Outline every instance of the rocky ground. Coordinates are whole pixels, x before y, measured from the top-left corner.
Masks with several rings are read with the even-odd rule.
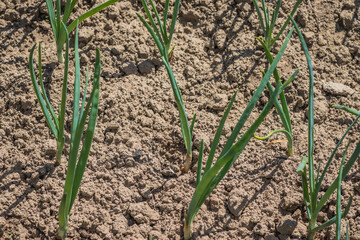
[[[96,46],[100,48],[102,65],[99,116],[93,145],[79,194],[71,214],[68,235],[72,239],[182,239],[183,218],[194,190],[196,163],[200,141],[204,139],[206,156],[223,112],[234,92],[239,91],[221,138],[220,149],[224,144],[261,79],[261,72],[266,66],[266,59],[254,36],[261,36],[260,26],[251,0],[183,0],[173,41],[176,45],[172,62],[172,66],[182,94],[187,115],[198,115],[194,131],[194,160],[191,171],[185,175],[181,171],[185,152],[175,102],[168,77],[152,39],[136,16],[136,12],[143,14],[140,0],[123,0],[82,23],[80,27],[80,40],[82,71],[83,77],[86,65],[93,72]],[[54,167],[56,143],[47,126],[34,92],[28,70],[29,52],[34,43],[42,42],[44,82],[51,102],[56,107],[60,101],[63,66],[57,62],[55,45],[44,1],[8,0],[0,3],[0,239],[53,239],[58,224],[57,213],[63,191],[69,147],[70,121],[71,110],[67,111],[66,132],[67,140],[62,165]],[[285,157],[286,143],[268,144],[264,142],[252,140],[219,185],[198,212],[193,225],[194,239],[305,239],[308,223],[302,198],[301,180],[295,171],[302,157],[307,151],[307,121],[308,79],[307,64],[295,33],[278,67],[281,78],[286,80],[298,67],[301,71],[286,92],[292,119],[295,150],[295,157]],[[354,118],[350,114],[331,108],[334,103],[360,110],[360,52],[359,0],[304,0],[295,16],[305,36],[313,62],[315,79],[315,155],[316,167],[323,166],[335,145]],[[358,161],[345,180],[342,189],[344,207],[351,195],[355,196],[352,207],[342,226],[350,223],[351,239],[360,239],[360,176]],[[262,135],[281,127],[280,119],[274,109],[256,133]],[[344,147],[343,145],[330,168],[320,194],[324,192],[336,176]],[[335,215],[334,195],[319,216],[319,222],[324,222]],[[78,16],[103,0],[78,1],[73,16]],[[249,127],[270,97],[268,93],[264,93],[245,127]],[[284,22],[295,0],[283,1],[278,23]],[[333,226],[317,234],[317,239],[333,239],[335,227]],[[359,140],[359,124],[348,135],[355,140]],[[74,76],[72,59],[70,73],[69,94]],[[270,140],[281,140],[284,136],[278,135]],[[274,48],[274,53],[279,49],[282,39]],[[275,1],[266,1],[272,8]],[[353,151],[355,144],[351,144],[349,152]]]

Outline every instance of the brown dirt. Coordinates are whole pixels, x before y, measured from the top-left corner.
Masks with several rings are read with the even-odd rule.
[[[195,182],[195,161],[191,172],[182,175],[181,168],[185,154],[175,103],[165,68],[161,65],[154,43],[134,13],[142,11],[140,1],[121,1],[81,24],[81,58],[83,69],[88,66],[93,69],[96,46],[100,48],[102,57],[101,101],[94,143],[79,194],[72,211],[68,234],[70,239],[149,239],[182,239],[183,215],[191,199]],[[29,50],[35,42],[43,41],[43,56],[46,87],[54,107],[60,102],[62,67],[56,63],[55,48],[44,1],[13,0],[0,2],[0,32],[1,50],[0,81],[0,239],[53,239],[57,226],[57,214],[64,182],[68,149],[67,143],[61,166],[54,167],[55,143],[36,99],[29,75],[28,66]],[[202,239],[304,239],[306,232],[307,220],[302,200],[301,180],[295,171],[302,156],[306,154],[307,136],[307,123],[306,114],[308,81],[306,63],[295,33],[278,68],[284,79],[299,67],[301,73],[286,91],[293,123],[295,155],[292,159],[284,157],[286,144],[275,144],[268,146],[263,142],[252,140],[231,169],[197,214],[193,226],[194,238]],[[256,15],[250,0],[191,0],[183,1],[174,39],[176,45],[173,66],[189,116],[198,115],[195,127],[194,152],[196,156],[200,140],[204,138],[207,153],[224,108],[235,90],[239,90],[238,96],[225,127],[221,144],[231,131],[260,80],[266,61],[254,37],[261,34]],[[340,104],[359,109],[360,69],[359,0],[312,0],[302,2],[296,17],[309,43],[315,72],[316,125],[315,130],[315,161],[323,166],[332,149],[352,120],[352,116],[331,108],[332,104]],[[343,202],[346,203],[350,195],[355,195],[352,207],[344,223],[350,222],[351,239],[360,239],[360,175],[357,162],[343,186]],[[273,111],[257,132],[263,135],[281,126],[278,115]],[[341,83],[351,88],[340,94],[323,89],[324,82]],[[323,222],[335,215],[334,197],[324,208],[319,220]],[[322,189],[324,191],[337,171],[342,154],[338,154]],[[75,15],[79,14],[102,0],[79,1]],[[280,17],[283,22],[295,0],[284,1]],[[334,226],[318,234],[318,239],[333,239]],[[255,118],[269,97],[265,93],[250,120]],[[358,140],[359,125],[350,134],[351,138]],[[69,94],[72,90],[73,73],[70,78]],[[66,124],[66,134],[69,135],[70,119]],[[243,210],[236,212],[236,206]]]

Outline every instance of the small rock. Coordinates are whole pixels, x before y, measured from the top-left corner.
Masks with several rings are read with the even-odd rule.
[[[120,234],[122,233],[126,230],[128,223],[128,221],[124,216],[120,215],[113,220],[112,227],[112,231],[114,235],[118,234],[119,232]]]
[[[126,203],[131,201],[133,199],[133,195],[134,195],[133,191],[126,187],[122,185],[118,187],[117,190],[118,193],[117,194],[120,199],[122,203]]]
[[[80,196],[86,199],[90,199],[94,194],[94,193],[93,189],[89,188],[81,188],[80,191]]]
[[[134,203],[130,204],[128,211],[131,217],[139,224],[145,223],[149,223],[160,220],[160,216],[158,212],[150,208],[150,206],[145,202],[141,202],[139,203]]]
[[[109,144],[113,142],[115,135],[115,133],[113,132],[106,132],[105,135],[105,140],[104,138],[105,142]]]
[[[129,63],[125,63],[121,68],[121,69],[126,75],[137,74],[138,72],[138,70],[135,64],[131,62],[127,62]]]
[[[16,10],[12,9],[7,9],[4,14],[4,19],[8,21],[15,21],[19,19],[20,17],[19,13]]]
[[[120,14],[119,10],[116,6],[112,5],[108,7],[108,17],[111,19],[116,20],[116,19]]]
[[[349,63],[352,59],[351,53],[348,47],[344,46],[340,46],[334,53],[338,64],[343,65]]]
[[[343,6],[344,8],[353,9],[355,8],[355,2],[352,0],[343,0]]]
[[[325,120],[327,116],[329,110],[328,106],[328,102],[327,104],[326,100],[319,100],[314,103],[314,121],[315,123],[319,123]],[[305,113],[308,114],[308,112]]]
[[[351,88],[347,86],[340,83],[329,82],[325,82],[323,85],[323,89],[324,91],[333,95],[337,95],[346,96],[354,93],[354,90]]]
[[[87,239],[91,237],[91,234],[86,231],[87,230],[81,229],[79,232],[81,237],[85,239]]]
[[[303,33],[305,41],[307,44],[308,45],[310,46],[313,45],[315,37],[315,36],[314,32],[308,31],[310,32],[304,32],[304,35]]]
[[[196,11],[192,9],[186,11],[183,11],[182,15],[182,18],[187,21],[195,21],[195,22],[200,20],[201,18],[201,17],[198,11]]]
[[[153,194],[152,193],[152,189],[148,187],[145,188],[140,190],[139,189],[140,194],[143,198],[148,199],[152,198]]]
[[[85,64],[89,62],[89,57],[85,54],[81,54],[80,57],[80,62],[83,64]]]
[[[269,232],[269,231],[268,227],[264,224],[263,223],[260,223],[256,224],[253,230],[254,233],[258,235],[263,236],[267,233]]]
[[[340,18],[341,22],[344,27],[344,28],[348,30],[352,28],[353,22],[353,12],[350,10],[343,10],[340,14]]]
[[[111,53],[115,55],[116,56],[121,55],[124,51],[125,50],[124,46],[120,45],[116,46],[115,46],[111,49]]]
[[[151,62],[156,66],[162,66],[163,64],[162,60],[156,58],[152,58],[154,59],[151,59]]]
[[[220,204],[220,200],[216,197],[211,197],[209,200],[210,209],[215,211],[219,210]]]
[[[147,60],[139,64],[138,68],[140,73],[144,75],[151,73],[155,68],[154,64],[149,60]]]
[[[136,150],[133,154],[134,161],[135,160],[139,160],[141,158],[142,154],[143,153],[139,150]]]
[[[217,31],[214,36],[215,45],[218,49],[223,50],[224,50],[225,46],[226,38],[226,34],[224,30],[221,29]]]
[[[271,235],[266,235],[264,239],[265,240],[278,240],[278,238],[273,234],[269,234]]]
[[[110,235],[110,227],[108,225],[104,224],[99,224],[96,228],[96,232],[99,233],[103,240],[104,238],[104,240],[107,239],[105,240],[110,239],[106,237]]]
[[[283,219],[277,227],[277,231],[282,234],[287,235],[291,235],[292,233],[295,229],[297,225],[297,221],[296,221],[289,217],[287,217]]]
[[[176,172],[169,166],[166,167],[166,168],[162,170],[162,175],[166,177],[176,177]]]
[[[215,94],[213,97],[214,101],[212,105],[211,104],[211,108],[215,110],[220,111],[225,109],[228,103],[228,98],[226,94]]]
[[[303,27],[305,27],[307,22],[308,22],[308,19],[307,12],[306,12],[299,10],[297,13],[296,18],[297,22]]]
[[[106,130],[109,131],[117,131],[119,127],[120,126],[116,123],[108,123],[106,127]]]
[[[22,98],[21,101],[21,105],[23,110],[27,110],[31,109],[33,105],[33,101],[31,101],[31,99]]]
[[[298,208],[299,208],[303,205],[302,204],[303,199],[301,194],[290,194],[283,198],[283,199],[280,205],[281,208],[286,211],[292,212]]]
[[[44,151],[46,155],[55,155],[57,150],[57,144],[55,140],[51,140],[47,142],[44,147]]]
[[[15,140],[20,139],[27,140],[29,139],[29,135],[26,131],[22,130],[16,130],[13,135],[13,136]]]
[[[281,235],[278,235],[279,240],[290,240],[290,236],[283,234],[279,234]]]
[[[187,66],[184,71],[184,75],[188,78],[194,78],[196,74],[196,73],[195,69],[191,66]]]
[[[245,190],[241,189],[235,189],[230,192],[228,200],[228,207],[231,213],[235,216],[239,216],[240,214],[247,204],[249,200],[249,198],[248,194]]]
[[[296,220],[300,218],[302,214],[302,211],[299,209],[298,209],[292,214],[292,218]]]
[[[299,223],[298,221],[297,226],[292,234],[293,237],[296,237],[296,239],[306,239],[307,231],[307,226],[304,224],[300,222]],[[318,220],[321,222],[323,221]]]
[[[15,170],[21,170],[25,168],[25,166],[24,161],[23,163],[20,159],[19,161],[17,161],[14,167]]]
[[[93,28],[83,28],[79,33],[79,42],[82,42],[86,44],[87,43],[91,40],[95,33]]]
[[[318,217],[318,221],[320,222],[324,222],[328,220],[327,214],[324,212],[319,212]]]
[[[49,22],[46,22],[44,21],[40,23],[40,27],[45,31],[47,31],[51,30],[51,24],[50,26]]]
[[[133,159],[129,158],[128,158],[126,159],[125,160],[125,165],[128,167],[133,167],[135,165],[135,161]]]

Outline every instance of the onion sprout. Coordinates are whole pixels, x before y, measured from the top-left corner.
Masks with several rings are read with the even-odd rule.
[[[270,64],[273,62],[273,58],[270,52],[274,44],[282,34],[286,28],[290,21],[290,17],[286,21],[282,26],[278,34],[272,39],[272,35],[281,6],[282,0],[278,0],[270,20],[269,8],[265,5],[265,0],[262,0],[263,16],[258,4],[257,0],[253,0],[254,5],[256,9],[265,40],[263,40],[257,37],[256,38],[261,44],[264,50],[268,60]],[[271,132],[265,137],[259,137],[255,135],[253,136],[260,140],[265,140],[269,138],[274,134],[279,132],[284,133],[286,137],[288,142],[288,146],[287,155],[292,156],[294,153],[293,146],[293,142],[291,120],[289,112],[288,106],[284,92],[280,92],[280,104],[277,98],[275,101],[275,107],[279,115],[285,129],[276,130]],[[293,16],[296,11],[302,0],[297,0],[292,10],[290,15]],[[277,83],[281,83],[280,77],[276,68],[274,71],[274,77]],[[268,83],[267,87],[270,93],[274,91],[270,83]]]
[[[310,240],[314,239],[316,232],[326,228],[335,223],[337,224],[336,231],[336,239],[340,239],[340,229],[341,219],[346,217],[352,202],[352,196],[351,196],[343,212],[341,212],[341,183],[347,175],[355,162],[358,158],[360,153],[360,141],[358,142],[356,147],[349,160],[345,163],[346,154],[349,144],[347,146],[342,159],[338,176],[328,188],[323,196],[318,201],[318,195],[323,180],[338,148],[341,144],[350,130],[360,117],[360,113],[345,107],[337,105],[336,108],[343,109],[357,115],[355,119],[349,126],[331,154],[324,168],[320,175],[320,165],[318,169],[317,176],[315,177],[313,156],[314,150],[314,93],[313,89],[314,85],[313,67],[308,49],[302,34],[295,21],[290,16],[290,18],[294,25],[300,39],[307,62],[310,76],[309,79],[309,105],[308,124],[308,156],[303,158],[297,170],[297,172],[302,178],[303,195],[306,209],[309,219],[308,238]],[[317,226],[317,217],[323,206],[334,192],[337,189],[336,216],[325,222]],[[307,174],[306,165],[309,169]]]
[[[184,166],[184,172],[188,171],[190,167],[192,159],[192,135],[194,124],[195,124],[196,114],[194,114],[190,127],[188,120],[182,98],[180,90],[170,65],[170,61],[172,52],[175,46],[171,47],[171,42],[175,28],[176,20],[178,13],[180,5],[180,0],[175,1],[169,33],[167,31],[167,16],[169,8],[169,0],[166,0],[164,11],[163,21],[161,21],[156,7],[153,0],[149,0],[156,18],[158,25],[157,26],[153,17],[152,16],[148,6],[146,0],[142,0],[142,4],[150,23],[150,25],[138,12],[137,15],[149,32],[155,42],[160,53],[168,74],[180,117],[181,129],[185,145],[187,151],[186,158]]]
[[[98,111],[100,80],[100,71],[101,67],[100,60],[100,54],[99,49],[96,49],[95,71],[93,81],[93,88],[89,98],[85,106],[88,81],[88,75],[87,73],[84,93],[81,103],[80,100],[80,69],[78,45],[78,29],[76,26],[75,41],[75,70],[74,93],[74,101],[72,122],[71,131],[71,141],[69,157],[65,183],[64,190],[59,209],[59,228],[57,233],[57,237],[65,240],[68,226],[70,212],[77,194],[83,176],[90,151],[94,133]],[[83,139],[83,134],[88,116],[87,128]],[[83,140],[81,150],[79,155],[80,145],[82,138]]]
[[[119,0],[109,0],[93,8],[80,16],[73,21],[67,26],[70,16],[78,0],[66,0],[66,3],[62,19],[61,18],[61,0],[56,0],[55,7],[52,0],[46,0],[47,7],[50,21],[52,29],[56,43],[58,62],[64,63],[64,59],[63,54],[63,47],[66,40],[66,33],[62,25],[63,22],[67,27],[67,32],[70,33],[77,26],[77,22],[80,23],[84,20],[102,10],[112,4]]]
[[[265,106],[259,116],[243,135],[236,141],[237,136],[247,120],[265,88],[279,61],[283,53],[284,52],[294,28],[292,28],[286,38],[278,54],[272,63],[269,69],[263,78],[261,82],[244,111],[215,163],[213,164],[213,160],[219,141],[223,127],[229,112],[235,99],[236,93],[233,96],[221,120],[213,141],[204,171],[204,172],[201,176],[201,169],[203,154],[203,141],[202,141],[199,154],[196,187],[188,210],[185,216],[184,231],[184,237],[186,240],[191,238],[191,226],[196,214],[206,199],[228,171],[236,160],[252,137],[256,130],[260,125],[268,114],[274,104],[275,100],[278,96],[294,79],[298,72],[298,70],[283,84],[278,82],[274,91],[270,94],[271,96],[269,101]]]
[[[29,64],[30,74],[32,82],[37,98],[39,102],[47,123],[55,138],[57,142],[56,164],[61,164],[61,158],[65,140],[64,135],[64,124],[65,110],[67,90],[68,66],[69,46],[69,42],[68,33],[66,28],[64,24],[62,24],[61,27],[65,33],[66,44],[65,63],[63,83],[61,104],[60,107],[58,117],[56,115],[50,103],[46,93],[43,81],[42,70],[41,45],[39,42],[38,58],[39,72],[39,78],[40,88],[37,82],[35,73],[34,68],[33,56],[36,45],[36,42],[31,50],[29,60]]]

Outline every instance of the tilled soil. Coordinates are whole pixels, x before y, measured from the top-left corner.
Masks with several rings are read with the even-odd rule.
[[[238,91],[237,98],[224,129],[219,148],[223,146],[260,81],[267,62],[260,45],[253,36],[261,36],[260,26],[251,0],[183,0],[173,41],[176,45],[172,61],[172,66],[181,91],[188,116],[197,115],[194,133],[194,159],[191,171],[185,174],[181,171],[185,153],[176,106],[168,77],[150,35],[136,16],[136,12],[143,13],[140,1],[124,1],[118,2],[80,25],[80,44],[83,81],[86,65],[93,72],[96,47],[100,48],[102,65],[99,115],[93,145],[79,193],[71,213],[68,235],[70,239],[182,239],[183,218],[194,191],[197,155],[201,139],[204,139],[206,156],[223,112],[234,92]],[[73,35],[71,39],[71,62],[66,130],[67,141],[61,166],[54,166],[56,143],[38,104],[31,82],[28,67],[30,49],[35,43],[42,42],[44,82],[51,102],[56,109],[60,102],[63,71],[63,65],[57,63],[55,45],[44,1],[9,0],[0,2],[0,110],[0,239],[53,239],[58,224],[57,215],[64,184],[69,147],[73,68]],[[307,154],[307,121],[308,77],[307,64],[295,32],[277,69],[284,81],[299,67],[300,73],[286,91],[292,119],[295,150],[294,158],[285,156],[286,143],[266,144],[271,141],[284,139],[284,135],[276,135],[266,142],[251,140],[234,165],[198,212],[193,225],[194,239],[305,239],[308,223],[302,198],[301,179],[295,172],[302,156]],[[333,148],[354,118],[349,114],[332,108],[332,104],[341,104],[359,110],[360,70],[359,0],[304,0],[295,16],[305,36],[313,62],[315,75],[315,165],[323,167]],[[354,197],[351,209],[342,225],[350,224],[351,239],[360,239],[360,176],[358,161],[343,183],[343,208],[350,196]],[[274,108],[259,129],[259,136],[281,127],[281,121]],[[327,174],[320,195],[325,191],[337,174],[344,146],[342,146]],[[324,222],[335,215],[335,195],[319,215],[319,222]],[[255,119],[270,97],[266,91],[262,96],[244,129]],[[77,3],[75,17],[103,1],[91,0]],[[296,0],[283,1],[279,22],[284,22]],[[335,225],[317,234],[317,239],[334,239]],[[359,124],[348,134],[352,140],[359,140]],[[274,48],[274,56],[281,44],[282,38]],[[355,144],[351,144],[349,152],[354,150]]]

